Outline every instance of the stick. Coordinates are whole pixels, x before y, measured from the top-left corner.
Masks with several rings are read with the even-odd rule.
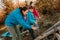
[[[60,34],[56,33],[55,36],[56,36],[58,40],[60,40]]]
[[[45,33],[56,27],[58,27],[60,25],[60,21],[59,21],[51,27],[46,31],[45,32]]]
[[[0,29],[1,32],[3,30],[7,28],[5,27],[4,27]]]
[[[40,40],[48,36],[49,35],[54,33],[54,29],[53,29],[48,32],[41,35],[34,40]],[[60,25],[58,28],[57,26],[57,30],[59,30],[60,29]]]

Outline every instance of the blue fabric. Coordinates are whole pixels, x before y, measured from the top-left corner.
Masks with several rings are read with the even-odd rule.
[[[31,26],[29,20],[27,21],[25,21],[21,13],[19,8],[16,9],[10,13],[7,17],[5,21],[5,25],[9,27],[18,25],[19,24],[25,28],[30,29],[31,29]],[[31,15],[30,13],[32,12],[28,12],[28,17],[26,17],[32,21],[30,22],[34,22],[35,21],[31,20],[30,16],[31,18],[30,14]]]
[[[38,28],[38,24],[35,23],[37,19],[35,18],[33,13],[30,11],[28,13],[28,18],[30,19],[28,19],[31,25],[33,25],[37,28]]]
[[[3,37],[11,37],[13,36],[9,33],[11,32],[6,32],[1,35]],[[19,34],[22,36],[22,33]]]
[[[8,32],[3,33],[1,36],[4,37],[12,37],[12,35]]]
[[[36,18],[35,18],[33,13],[29,11],[28,14],[28,18],[30,19],[28,19],[30,23],[31,24],[35,24],[36,20]]]

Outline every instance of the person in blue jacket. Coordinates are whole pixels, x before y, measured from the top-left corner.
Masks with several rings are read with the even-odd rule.
[[[29,10],[28,13],[28,18],[30,19],[28,19],[31,25],[33,25],[38,29],[39,28],[37,23],[37,19],[35,18],[33,13]]]
[[[16,26],[17,25],[19,24],[25,28],[28,29],[31,34],[32,38],[34,39],[35,38],[34,31],[32,30],[37,30],[37,28],[30,24],[29,19],[31,16],[29,14],[28,8],[26,7],[22,7],[24,8],[18,8],[11,12],[7,17],[5,21],[5,24],[8,30],[12,35],[12,40],[20,40],[20,36],[19,38],[20,35],[18,30]],[[29,16],[28,17],[28,15],[29,15]]]

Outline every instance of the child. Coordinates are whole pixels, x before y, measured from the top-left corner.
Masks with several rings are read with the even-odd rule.
[[[28,17],[30,18],[28,19],[31,25],[34,25],[38,30],[38,26],[37,21],[32,12],[30,11],[33,9],[29,10],[28,15],[32,17]]]
[[[34,31],[32,30],[36,30],[36,27],[35,27],[30,24],[28,19],[30,19],[28,18],[32,16],[26,16],[30,13],[28,13],[28,8],[26,7],[22,7],[24,8],[18,8],[11,12],[7,17],[5,21],[5,24],[8,30],[12,35],[12,40],[20,40],[20,35],[19,31],[16,26],[17,25],[19,24],[23,27],[27,29],[28,29],[31,34],[32,38],[35,39]]]
[[[35,7],[34,3],[32,2],[30,2],[30,5],[29,10],[30,8],[33,13],[35,18],[40,19],[41,19],[40,15],[38,11]]]

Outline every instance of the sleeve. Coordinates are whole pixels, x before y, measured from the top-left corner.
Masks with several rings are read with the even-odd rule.
[[[34,24],[36,21],[36,20],[32,12],[29,12],[28,16],[29,20],[30,23]]]
[[[24,27],[24,28],[31,29],[31,25],[27,24],[23,19],[21,15],[17,14],[15,15],[16,19],[20,25]]]
[[[40,15],[37,9],[34,9],[35,16],[36,15],[39,19]]]

